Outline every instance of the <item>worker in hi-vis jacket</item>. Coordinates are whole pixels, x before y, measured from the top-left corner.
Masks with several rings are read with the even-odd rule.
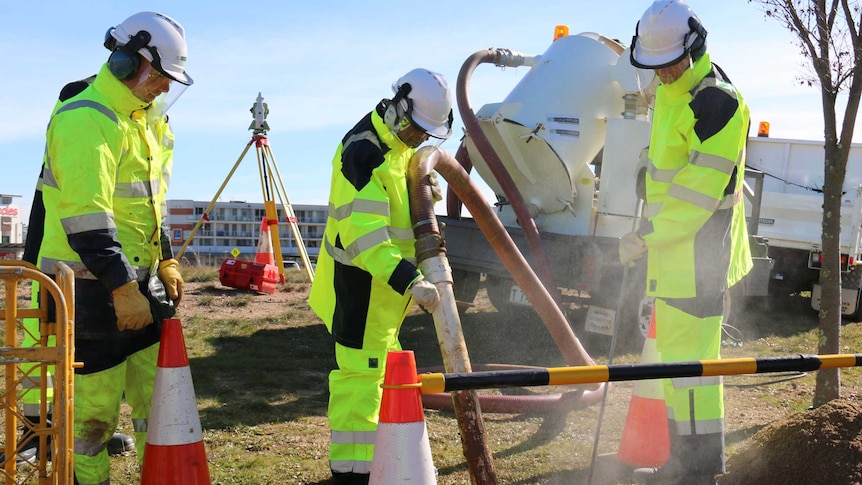
[[[742,197],[745,148],[749,125],[749,108],[720,67],[712,63],[706,49],[706,31],[693,11],[680,0],[659,0],[649,7],[638,22],[629,57],[636,68],[653,70],[660,83],[656,91],[645,181],[646,221],[636,232],[625,235],[620,242],[620,259],[626,265],[647,253],[647,294],[655,297],[656,346],[663,362],[719,359],[724,291],[747,275],[752,265]],[[675,484],[715,483],[714,476],[725,471],[724,413],[722,377],[718,376],[666,379],[664,392],[671,437],[670,459],[660,469],[638,470],[651,476],[647,482]]]
[[[309,299],[310,306],[323,321],[334,339],[337,368],[329,376],[330,397],[328,410],[331,438],[329,459],[334,484],[368,484],[387,353],[401,348],[398,339],[399,329],[413,301],[431,311],[438,303],[439,297],[435,286],[424,278],[416,266],[414,243],[406,181],[408,163],[418,146],[430,137],[448,139],[452,132],[451,92],[443,75],[424,69],[413,69],[393,84],[394,97],[383,100],[344,136],[333,160],[328,219]]]

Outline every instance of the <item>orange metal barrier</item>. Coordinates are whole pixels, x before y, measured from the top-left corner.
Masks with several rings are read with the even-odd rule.
[[[68,266],[59,263],[55,282],[31,264],[23,261],[0,261],[0,279],[5,285],[4,306],[0,305],[0,319],[5,321],[3,343],[0,349],[0,363],[4,372],[0,394],[0,412],[5,414],[5,462],[0,463],[0,477],[5,485],[21,484],[64,485],[73,483],[73,404],[74,330],[74,274]],[[23,381],[31,376],[36,380],[38,372],[41,397],[40,403],[41,409],[39,422],[33,423],[23,417],[19,407]],[[41,456],[36,464],[18,467],[16,460],[17,445],[31,438],[39,440]],[[39,307],[19,308],[19,293],[21,279],[39,283]],[[23,318],[39,318],[39,344],[31,347],[21,347],[25,330],[22,325]],[[47,392],[49,367],[53,369],[52,423],[47,423],[48,396]],[[47,305],[49,295],[56,304],[56,315],[49,315]],[[48,337],[54,335],[57,345],[48,346]],[[35,364],[26,372],[22,371],[21,364]],[[46,455],[49,448],[51,453],[50,465]],[[19,423],[23,427],[20,435],[18,429]]]

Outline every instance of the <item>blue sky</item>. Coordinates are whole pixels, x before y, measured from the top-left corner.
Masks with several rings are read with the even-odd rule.
[[[177,1],[87,0],[0,1],[0,193],[23,195],[15,201],[27,216],[42,157],[45,126],[61,86],[96,72],[109,54],[102,46],[105,31],[139,10],[156,10],[176,18],[186,29],[189,46],[188,72],[196,81],[169,111],[176,136],[174,173],[168,198],[211,200],[250,139],[251,106],[260,91],[270,108],[268,137],[291,204],[326,204],[332,155],[343,134],[382,98],[391,96],[391,82],[416,66],[443,72],[453,87],[462,63],[474,52],[493,47],[540,55],[550,46],[555,24],[568,24],[571,33],[594,32],[629,43],[637,22],[650,0],[564,1],[518,2],[507,0],[459,2],[439,0],[416,10],[407,3],[388,2],[211,1],[205,2]],[[689,0],[709,32],[707,44],[713,60],[725,70],[749,102],[755,130],[758,121],[770,121],[773,138],[823,139],[819,89],[800,86],[797,80],[808,69],[790,33],[745,0]],[[474,74],[469,92],[473,109],[502,100],[529,68],[501,69],[482,64]],[[222,193],[221,200],[262,201],[256,158],[251,150]],[[454,154],[458,146],[458,135],[441,146]],[[463,126],[456,109],[455,130],[460,136]]]

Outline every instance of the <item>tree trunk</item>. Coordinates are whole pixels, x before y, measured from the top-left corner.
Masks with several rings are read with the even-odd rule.
[[[844,174],[843,165],[837,162],[839,155],[836,140],[825,140],[825,161],[824,172],[825,176],[822,230],[822,263],[820,277],[821,295],[818,336],[818,354],[839,354],[840,347],[841,311],[840,219]],[[817,407],[840,397],[840,376],[839,369],[825,369],[817,372],[813,406]]]

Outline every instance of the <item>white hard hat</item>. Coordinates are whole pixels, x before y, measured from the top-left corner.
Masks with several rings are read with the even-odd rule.
[[[440,74],[426,69],[418,68],[410,71],[393,83],[392,88],[396,95],[393,99],[394,104],[402,102],[395,98],[401,98],[408,103],[404,113],[416,124],[432,137],[446,139],[451,137],[453,120],[451,94],[446,79]]]
[[[105,46],[113,51],[118,47],[126,45],[138,47],[136,52],[148,60],[154,68],[171,79],[186,85],[191,85],[194,80],[185,72],[185,65],[187,58],[187,46],[183,27],[175,20],[163,14],[152,12],[140,12],[131,16],[118,25],[109,29],[105,39]]]
[[[679,62],[688,54],[693,61],[702,56],[706,48],[706,31],[698,18],[688,5],[678,0],[657,0],[645,12],[636,27],[630,50],[630,61],[636,67],[646,69],[659,69],[671,66]]]

